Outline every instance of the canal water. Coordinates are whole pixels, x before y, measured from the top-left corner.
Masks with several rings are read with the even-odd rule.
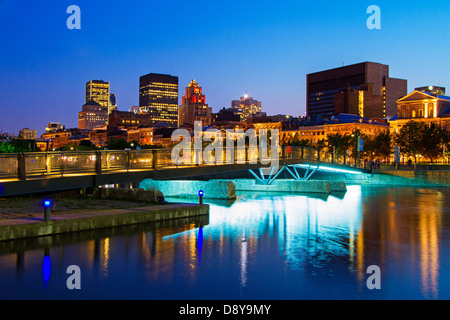
[[[209,219],[183,220],[28,240],[0,243],[0,299],[99,299],[230,300],[362,299],[450,299],[450,189],[390,188],[349,186],[346,193],[327,196],[264,194],[242,193],[236,201],[210,202],[211,208]],[[66,271],[72,265],[79,266],[81,290],[67,289],[67,279],[72,275]],[[368,278],[370,283],[380,283],[381,289],[368,289]],[[379,273],[368,273],[369,266],[378,266]],[[168,199],[172,201],[187,201],[178,199]]]

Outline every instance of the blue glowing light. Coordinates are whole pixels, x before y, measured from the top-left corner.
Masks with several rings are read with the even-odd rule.
[[[43,278],[45,283],[47,283],[50,279],[51,269],[51,265],[50,256],[46,255],[44,258],[43,265],[43,270],[42,268],[43,274]]]
[[[52,203],[51,200],[45,200],[44,203],[44,207],[48,208],[51,207]]]
[[[204,196],[204,191],[202,190],[201,189],[198,193],[199,196],[202,197]]]

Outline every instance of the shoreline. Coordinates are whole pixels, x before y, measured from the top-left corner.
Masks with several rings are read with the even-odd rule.
[[[44,221],[43,214],[39,216],[26,217],[15,219],[0,219],[0,241],[6,241],[31,238],[86,231],[123,226],[156,222],[209,215],[209,205],[203,205],[184,203],[167,203],[169,204],[137,206],[132,208],[97,210],[91,210],[80,212],[57,214],[52,214],[49,221]]]

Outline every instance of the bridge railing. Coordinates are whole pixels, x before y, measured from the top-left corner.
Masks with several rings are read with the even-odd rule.
[[[12,177],[14,178],[18,176],[18,155],[16,154],[0,154],[0,179],[10,178]]]
[[[273,161],[278,160],[280,163],[287,160],[296,161],[321,162],[357,166],[355,159],[308,147],[290,147],[290,154],[287,147],[281,145],[273,155],[269,145],[263,155],[259,148],[246,147],[245,150],[238,150],[228,153],[223,149],[221,156],[214,148],[205,153],[205,149],[191,152],[188,160],[178,164],[172,157],[172,149],[111,150],[91,151],[50,152],[38,153],[0,154],[0,179],[20,179],[50,177],[81,174],[97,174],[135,170],[155,170],[173,167],[223,165],[228,164],[247,164],[260,163],[263,156],[266,161]],[[200,164],[198,160],[201,154],[202,160]]]

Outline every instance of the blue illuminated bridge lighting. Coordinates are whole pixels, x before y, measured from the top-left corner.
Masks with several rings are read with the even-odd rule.
[[[333,172],[340,173],[357,174],[355,175],[363,174],[363,172],[354,170],[349,170],[331,167],[323,166],[322,165],[318,166],[314,166],[297,164],[295,166],[303,168],[316,169],[323,171]]]

